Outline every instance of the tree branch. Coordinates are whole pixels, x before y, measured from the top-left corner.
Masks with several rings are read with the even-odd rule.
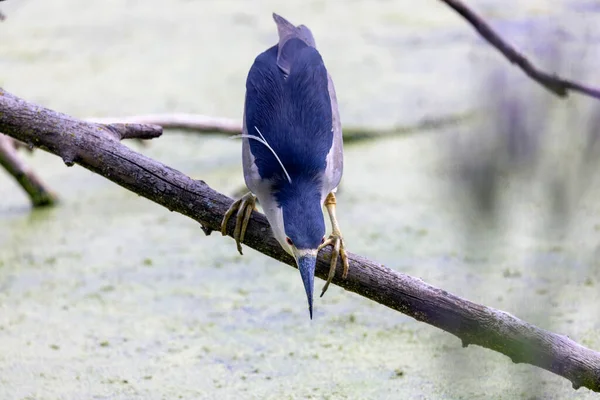
[[[454,10],[470,23],[477,32],[489,43],[503,54],[511,63],[515,64],[531,78],[559,97],[567,97],[570,91],[575,91],[600,100],[600,90],[570,80],[564,79],[556,75],[552,75],[542,71],[535,67],[532,63],[498,35],[492,28],[492,27],[460,0],[441,0]]]
[[[222,133],[231,135],[240,134],[242,128],[241,123],[233,119],[213,117],[202,115],[178,113],[172,114],[151,114],[120,117],[86,118],[86,121],[101,123],[130,123],[159,125],[164,129],[169,129],[210,133]]]
[[[24,162],[17,153],[15,142],[10,137],[0,134],[0,165],[11,175],[12,175],[19,184],[27,193],[34,207],[40,207],[52,205],[57,201],[56,197],[42,182],[35,174]]]
[[[520,320],[505,312],[473,303],[425,283],[419,279],[401,273],[357,255],[349,254],[350,268],[347,279],[341,279],[341,265],[332,283],[455,335],[462,340],[463,346],[474,344],[494,350],[508,356],[516,363],[529,363],[571,380],[574,388],[585,387],[600,392],[600,354],[582,346],[562,335],[546,331]],[[233,200],[211,188],[204,181],[196,181],[177,171],[132,150],[110,137],[111,132],[99,125],[79,120],[24,101],[0,89],[0,130],[17,139],[34,145],[84,167],[158,204],[198,221],[206,234],[219,229],[222,218]],[[294,267],[294,259],[286,253],[271,235],[267,220],[263,215],[255,211],[249,224],[244,243],[262,253]],[[319,258],[316,271],[317,277],[326,278],[330,249],[324,249]],[[233,235],[234,219],[228,224],[228,234]]]
[[[193,114],[176,113],[174,114],[154,114],[120,117],[86,118],[86,121],[105,124],[120,123],[150,124],[162,126],[163,129],[170,129],[204,133],[218,133],[226,135],[240,134],[242,129],[242,123],[232,119]],[[458,124],[468,119],[472,116],[469,112],[465,114],[453,115],[425,119],[414,125],[402,126],[397,126],[387,129],[378,129],[363,127],[343,127],[343,133],[344,143],[348,143],[409,133],[426,129],[439,129]]]
[[[13,176],[30,197],[34,207],[50,206],[56,203],[57,199],[56,195],[49,190],[32,170],[26,166],[17,153],[18,147],[26,147],[24,144],[0,133],[0,164],[9,174]],[[109,137],[118,140],[135,138],[136,139],[151,139],[162,135],[162,127],[153,125],[115,123],[105,125],[95,124],[95,129],[105,131]],[[72,166],[71,155],[65,155],[64,159],[66,164]]]

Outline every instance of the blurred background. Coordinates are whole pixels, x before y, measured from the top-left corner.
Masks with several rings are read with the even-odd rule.
[[[598,152],[596,141],[600,102],[574,94],[567,100],[555,98],[507,62],[458,15],[440,1],[379,0],[311,1],[188,0],[158,1],[9,0],[0,4],[6,20],[0,23],[0,87],[23,98],[77,117],[114,117],[151,113],[186,112],[241,120],[246,75],[256,55],[277,41],[272,11],[310,28],[336,85],[343,124],[384,130],[394,126],[419,126],[406,133],[346,145],[345,172],[338,198],[338,215],[348,249],[475,302],[507,311],[544,329],[564,334],[592,349],[600,350],[600,263],[600,187],[596,176]],[[38,150],[21,154],[62,201],[57,207],[32,210],[27,197],[7,173],[0,176],[0,399],[110,399],[308,398],[415,399],[586,399],[594,396],[584,388],[574,392],[569,381],[529,365],[514,365],[506,356],[478,347],[462,348],[458,338],[334,286],[316,304],[315,320],[307,319],[304,291],[297,271],[246,248],[244,257],[237,254],[233,240],[204,235],[198,223],[149,202],[80,167],[66,168],[61,159]],[[599,87],[600,2],[593,0],[472,0],[467,3],[541,69]],[[144,146],[132,141],[126,144],[229,195],[235,196],[243,186],[240,143],[220,136],[170,131]],[[434,129],[423,128],[423,122],[453,117],[459,122]]]

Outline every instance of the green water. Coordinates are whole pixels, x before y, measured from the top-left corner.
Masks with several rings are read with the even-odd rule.
[[[514,365],[505,356],[477,347],[462,348],[459,339],[333,286],[316,304],[315,320],[307,319],[304,291],[297,272],[247,248],[243,257],[236,254],[234,242],[215,234],[206,238],[196,222],[155,205],[79,167],[67,168],[59,158],[38,151],[26,159],[63,201],[58,208],[34,211],[12,180],[0,173],[0,399],[198,399],[209,398],[440,399],[595,398],[586,388],[575,392],[567,380],[527,365]],[[414,123],[423,119],[477,110],[490,95],[481,84],[488,68],[501,69],[518,88],[549,98],[479,40],[464,22],[439,2],[379,1],[249,1],[104,1],[100,2],[21,0],[1,4],[9,19],[0,24],[0,87],[40,104],[80,117],[175,111],[241,118],[245,73],[256,54],[275,40],[271,10],[311,27],[337,86],[343,120],[348,124],[382,126]],[[501,218],[494,224],[476,212],[455,178],[459,166],[449,150],[456,139],[481,134],[476,128],[471,133],[453,130],[428,132],[347,147],[345,173],[337,212],[349,249],[471,300],[507,311],[544,328],[564,334],[587,346],[600,351],[599,284],[600,213],[598,184],[572,179],[579,141],[548,147],[542,168],[528,175],[505,173],[499,181]],[[593,13],[593,2],[473,1],[517,45],[543,55],[528,39],[561,28],[567,53],[576,59],[555,67],[560,73],[575,74],[591,83],[598,54],[584,45],[600,16]],[[242,186],[239,143],[216,137],[170,132],[146,146],[129,145],[230,195]],[[546,181],[557,176],[567,179],[569,223],[552,223]],[[579,129],[558,110],[551,115],[554,139]],[[557,105],[568,110],[586,110],[596,103],[577,97]],[[535,60],[548,67],[547,56]],[[483,153],[466,152],[475,159]]]

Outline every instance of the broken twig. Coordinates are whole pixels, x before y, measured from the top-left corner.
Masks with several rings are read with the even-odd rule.
[[[29,197],[34,207],[40,207],[53,205],[57,201],[57,197],[45,186],[39,178],[25,163],[19,156],[15,147],[15,141],[10,137],[0,134],[0,165],[12,176],[25,191]]]

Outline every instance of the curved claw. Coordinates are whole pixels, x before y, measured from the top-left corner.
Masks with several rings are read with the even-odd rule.
[[[330,268],[326,282],[322,290],[320,297],[324,295],[328,288],[335,274],[338,258],[341,257],[343,266],[343,271],[342,278],[346,279],[349,267],[349,264],[347,256],[343,239],[340,233],[332,233],[328,239],[324,243],[320,245],[318,249],[319,251],[323,248],[332,245],[333,247],[331,254]]]
[[[244,239],[246,231],[252,212],[255,208],[256,202],[256,198],[252,193],[248,193],[232,204],[226,213],[221,224],[221,232],[223,236],[227,235],[227,224],[232,215],[237,211],[235,228],[233,236],[236,242],[237,249],[240,254],[243,255],[241,244]]]

